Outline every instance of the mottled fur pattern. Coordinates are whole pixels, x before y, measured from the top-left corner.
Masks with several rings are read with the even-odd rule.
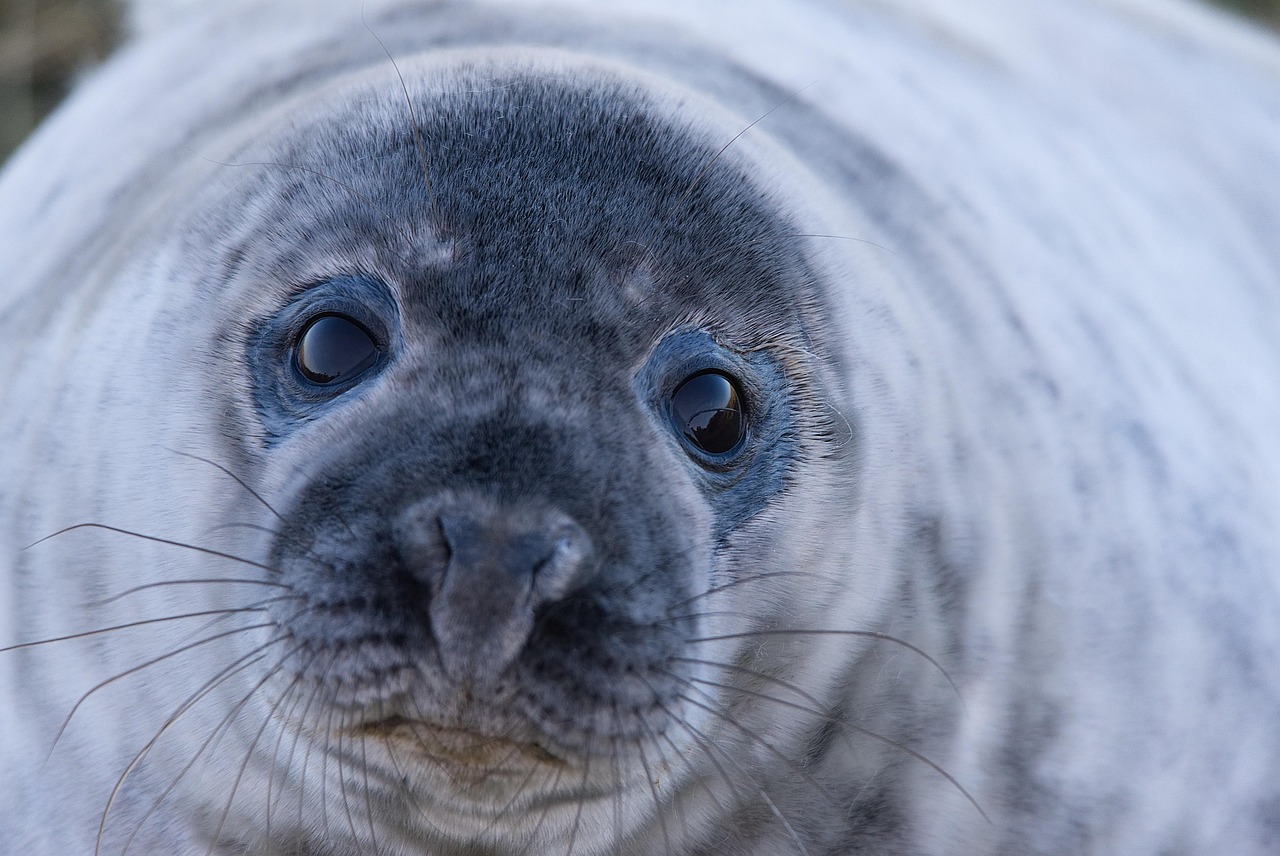
[[[0,647],[0,851],[18,854],[564,854],[1262,854],[1280,848],[1280,241],[1280,46],[1240,24],[1173,0],[796,3],[560,2],[248,2],[138,14],[141,32],[22,149],[0,180]],[[678,420],[677,391],[708,371],[733,380],[745,417],[738,445],[702,449]],[[348,380],[308,380],[301,343],[319,318],[354,322],[374,355]]]

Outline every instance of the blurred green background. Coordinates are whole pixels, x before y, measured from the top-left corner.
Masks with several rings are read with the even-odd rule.
[[[30,130],[65,94],[76,78],[105,57],[119,37],[118,19],[121,0],[0,0],[0,163]],[[1280,0],[1218,0],[1221,4],[1257,17],[1280,29]]]

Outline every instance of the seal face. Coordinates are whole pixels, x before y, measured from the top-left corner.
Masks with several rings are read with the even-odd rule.
[[[1067,49],[1052,69],[1029,68],[1021,44],[1126,44],[1170,99],[1183,57],[1141,27],[1055,0],[1009,17],[995,2],[975,5],[976,33],[938,9],[794,4],[784,21],[643,2],[683,27],[595,17],[551,22],[539,11],[373,1],[366,40],[340,28],[246,2],[243,21],[178,24],[122,54],[0,184],[0,249],[14,272],[0,305],[0,511],[0,692],[0,842],[22,853],[753,856],[879,853],[1275,852],[1279,623],[1273,573],[1280,528],[1276,330],[1271,318],[1280,253],[1224,211],[1280,212],[1186,134],[1140,134],[1110,79],[1092,90]],[[1232,65],[1219,126],[1255,143],[1276,128],[1276,91]],[[148,133],[103,132],[101,154],[77,148],[100,114],[164,116]],[[1193,252],[1173,211],[1215,211]],[[1228,397],[1219,383],[1236,350],[1252,355]],[[1055,38],[983,42],[1006,25]],[[1212,313],[1192,298],[1221,282]],[[810,65],[833,83],[809,95]],[[1241,146],[1273,165],[1280,148]]]
[[[242,431],[261,436],[267,491],[279,513],[266,564],[284,593],[269,603],[271,676],[262,690],[286,728],[331,746],[360,745],[361,781],[378,803],[409,792],[443,845],[546,846],[572,838],[591,848],[652,825],[672,793],[703,777],[742,763],[715,744],[726,724],[753,733],[719,710],[718,636],[741,624],[718,615],[715,591],[788,574],[784,560],[757,567],[742,551],[772,549],[752,528],[803,470],[830,482],[828,501],[852,487],[838,466],[852,451],[832,411],[813,413],[823,380],[793,353],[822,348],[796,304],[820,305],[815,272],[792,236],[799,230],[753,181],[740,157],[718,157],[691,118],[661,114],[650,95],[606,68],[567,76],[519,62],[453,72],[404,104],[378,91],[359,92],[274,149],[244,160],[289,165],[205,212],[198,233],[232,234],[204,264],[220,278],[237,263],[261,287],[280,295],[253,318],[234,319],[244,341],[243,381],[253,393]],[[317,277],[293,260],[320,245],[336,271]],[[351,169],[352,134],[377,170]],[[353,204],[372,221],[367,231],[351,226]],[[361,241],[365,260],[330,249]],[[268,230],[290,232],[301,240],[262,242]],[[618,814],[603,838],[591,818]]]
[[[297,695],[317,702],[291,725],[371,742],[368,775],[422,779],[422,800],[487,818],[493,847],[505,839],[509,803],[563,802],[574,818],[634,794],[655,802],[659,763],[683,778],[716,731],[706,638],[720,625],[704,593],[742,578],[734,543],[787,487],[799,458],[835,458],[835,427],[797,412],[819,381],[779,349],[806,343],[804,320],[786,309],[814,276],[789,236],[798,230],[762,200],[740,164],[724,160],[635,92],[605,77],[588,86],[520,68],[496,68],[445,83],[411,106],[418,122],[386,125],[378,112],[322,117],[304,136],[311,150],[264,157],[300,167],[227,209],[263,211],[262,220],[240,225],[251,234],[304,210],[313,241],[335,244],[348,233],[351,198],[375,200],[395,218],[366,237],[388,264],[307,284],[272,314],[254,320],[244,363],[278,483],[289,485],[268,563],[287,592],[268,611],[287,652],[272,683],[282,710]],[[356,176],[332,155],[355,126],[374,143],[379,170]],[[446,257],[426,269],[411,266],[421,234],[447,247]],[[448,779],[479,768],[490,781],[471,792]],[[242,258],[298,248],[229,245]],[[341,172],[344,193],[311,178]],[[414,138],[432,140],[426,163]]]

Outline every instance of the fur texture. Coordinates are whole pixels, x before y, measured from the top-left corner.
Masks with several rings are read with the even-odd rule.
[[[139,13],[140,34],[29,142],[0,180],[0,645],[0,842],[11,853],[338,854],[1259,854],[1280,851],[1280,433],[1280,50],[1268,37],[1197,7],[1151,0],[809,3],[429,3],[328,1]]]

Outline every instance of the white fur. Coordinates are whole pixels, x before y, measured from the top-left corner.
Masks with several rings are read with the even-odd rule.
[[[1176,0],[780,3],[561,0],[565,7],[665,22],[731,56],[885,153],[946,211],[961,251],[926,259],[814,241],[814,252],[849,288],[832,296],[858,392],[896,403],[883,423],[866,425],[868,499],[840,545],[859,544],[833,593],[779,592],[816,611],[877,621],[934,653],[956,629],[966,651],[938,653],[954,668],[965,705],[927,745],[992,818],[987,824],[960,791],[924,766],[909,774],[915,799],[904,809],[914,853],[987,853],[1012,843],[1042,852],[1242,854],[1280,845],[1280,830],[1264,838],[1266,806],[1280,814],[1275,732],[1280,710],[1280,200],[1280,48],[1270,36],[1210,10]],[[180,317],[219,310],[173,294],[164,273],[182,267],[165,230],[186,199],[241,179],[219,165],[256,127],[278,121],[279,104],[242,104],[242,90],[287,78],[310,44],[329,35],[365,57],[390,90],[399,84],[364,26],[399,0],[201,4],[174,1],[135,10],[138,40],[104,69],[18,153],[0,182],[0,646],[210,605],[158,589],[106,607],[84,606],[144,581],[140,568],[186,570],[170,550],[78,531],[28,549],[28,544],[86,519],[204,544],[211,521],[242,519],[246,503],[233,484],[195,462],[156,470],[157,449],[172,446],[215,456],[192,365],[153,358],[182,353]],[[116,778],[157,727],[156,718],[197,687],[175,672],[113,686],[87,703],[46,766],[44,756],[64,714],[84,691],[164,647],[152,636],[136,650],[77,641],[0,655],[0,811],[14,853],[86,852]],[[897,577],[866,561],[894,556],[899,504],[927,501],[950,553],[970,563],[975,576],[958,616],[923,598],[917,615],[894,617]],[[1008,743],[1027,697],[1045,701],[1055,739],[1032,773],[1040,814],[1022,812],[1005,785]],[[895,225],[874,222],[845,187],[791,189],[802,200],[826,193],[815,219],[896,250]],[[198,765],[184,792],[228,794],[254,730],[237,724],[224,764]],[[251,766],[226,828],[253,840],[269,783]],[[196,832],[145,826],[130,852],[204,853]],[[835,637],[818,642],[800,681],[827,692],[848,649]],[[178,726],[153,763],[185,764],[181,743],[206,736],[217,716]],[[690,793],[670,826],[724,823],[706,792]],[[591,813],[575,854],[609,853],[613,817]],[[873,679],[890,690],[927,680],[896,651]],[[796,716],[756,707],[752,726],[783,746]],[[381,836],[383,853],[415,853],[413,819]],[[796,563],[819,562],[826,536],[815,532],[791,546]],[[834,761],[853,778],[880,762],[870,752]],[[755,852],[791,852],[794,844],[774,826]],[[652,796],[632,791],[620,814],[643,819]],[[248,676],[212,696],[231,706],[254,684]],[[662,852],[653,825],[627,852]],[[247,535],[219,542],[256,556],[263,546]],[[1111,813],[1066,814],[1102,794]],[[318,794],[307,793],[305,828],[319,826]],[[952,308],[939,295],[956,282],[972,286]],[[48,675],[41,699],[29,698],[32,673]],[[86,588],[82,568],[116,569]],[[778,788],[802,802],[803,782]],[[194,495],[208,514],[188,514]]]

